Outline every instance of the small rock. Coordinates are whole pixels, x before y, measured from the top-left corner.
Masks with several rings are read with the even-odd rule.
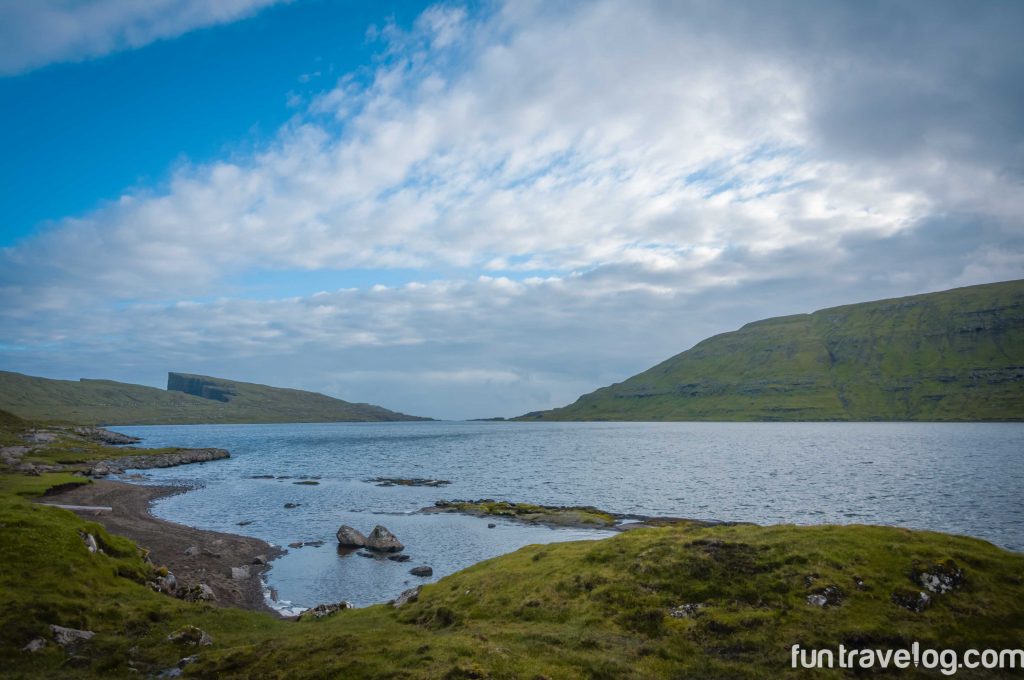
[[[353,608],[355,607],[351,602],[345,601],[334,604],[321,604],[305,611],[300,614],[297,621],[310,620],[314,620],[333,615],[340,611]]]
[[[891,601],[899,606],[914,612],[920,613],[930,606],[931,602],[931,598],[925,591],[917,591],[910,589],[902,588],[895,591],[891,594]]]
[[[195,626],[187,625],[168,635],[167,640],[177,644],[193,646],[208,646],[213,644],[212,638],[204,631]]]
[[[324,541],[320,540],[315,540],[313,541],[308,541],[304,543],[304,545],[314,547],[319,547],[324,545]]]
[[[490,529],[492,529],[496,527],[496,524],[494,523],[488,523],[487,527]]]
[[[393,533],[381,525],[377,525],[366,539],[366,547],[376,551],[387,552],[398,552],[403,550],[404,546]]]
[[[943,562],[924,567],[917,565],[912,569],[913,580],[930,592],[940,594],[950,592],[960,588],[966,581],[963,570],[952,560],[950,559]]]
[[[244,520],[236,523],[237,526],[246,526],[252,524],[253,520]]]
[[[99,549],[98,543],[93,535],[88,533],[82,532],[80,530],[79,534],[82,538],[89,553],[96,553]]]
[[[22,648],[22,651],[32,653],[40,650],[47,645],[47,641],[42,638],[34,638]]]
[[[53,635],[54,642],[61,647],[68,647],[90,639],[95,636],[95,632],[63,627],[56,625],[49,625],[50,629]]]
[[[190,546],[184,551],[184,555],[187,556],[192,557],[200,554],[200,549],[196,546]]]
[[[157,591],[170,595],[174,595],[177,590],[177,583],[176,578],[173,573],[169,572],[164,576],[158,577],[155,583]]]
[[[705,605],[698,603],[686,603],[670,608],[669,615],[673,618],[696,618],[701,615],[701,611]]]
[[[403,591],[392,603],[395,608],[399,608],[407,604],[417,602],[420,590],[420,586]]]
[[[248,565],[238,567],[231,567],[230,572],[231,578],[235,580],[242,580],[250,578],[250,566]]]
[[[305,544],[301,541],[297,541],[299,542],[295,542],[288,544],[288,547],[295,549],[297,549],[302,548]]]
[[[298,508],[301,504],[297,503],[289,502],[284,504],[284,508],[289,509]]]
[[[216,596],[213,590],[206,584],[200,583],[179,591],[178,596],[182,599],[192,602],[208,601],[209,602],[216,601]]]
[[[339,545],[346,547],[365,547],[367,539],[361,532],[347,525],[342,525],[338,530],[336,534]]]
[[[433,575],[433,569],[429,566],[419,566],[411,569],[409,572],[412,575],[420,577],[428,577]]]
[[[392,554],[387,557],[388,560],[396,562],[406,562],[411,560],[411,557],[409,555],[401,554]]]
[[[869,587],[863,579],[858,576],[853,576],[853,579],[856,589],[860,591],[864,591],[869,590]]]
[[[841,589],[834,585],[830,585],[819,589],[813,593],[807,596],[806,601],[813,606],[822,607],[837,606],[841,604],[844,598],[844,594]]]

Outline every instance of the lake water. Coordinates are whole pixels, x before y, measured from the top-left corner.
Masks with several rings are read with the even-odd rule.
[[[609,532],[524,526],[513,522],[456,515],[426,515],[415,512],[439,499],[496,499],[564,505],[594,505],[613,512],[769,523],[870,523],[929,529],[976,536],[1013,550],[1024,550],[1024,424],[832,423],[570,423],[418,422],[406,423],[161,426],[115,428],[143,438],[146,446],[221,447],[232,452],[229,460],[145,472],[153,483],[202,483],[200,490],[159,500],[154,512],[165,519],[202,528],[249,535],[283,546],[296,541],[324,540],[324,546],[295,549],[274,562],[267,580],[283,600],[302,607],[345,599],[361,605],[385,601],[414,584],[429,581],[528,544],[605,537]],[[413,560],[403,564],[338,553],[334,533],[344,523],[367,533],[379,523],[396,533]],[[364,480],[380,476],[450,479],[448,487],[379,487]],[[408,575],[410,566],[433,566],[434,578],[424,580]],[[316,477],[317,486],[296,485],[294,481]]]

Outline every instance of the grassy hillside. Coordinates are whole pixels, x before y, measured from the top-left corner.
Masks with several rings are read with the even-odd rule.
[[[1024,280],[955,289],[943,292],[824,309],[813,313],[766,319],[709,339],[628,380],[594,391],[567,407],[530,414],[523,419],[568,420],[1024,420]]]
[[[872,526],[702,526],[694,523],[631,531],[607,540],[532,546],[476,565],[423,588],[417,600],[400,608],[384,605],[344,611],[320,620],[285,621],[268,614],[184,601],[152,590],[144,584],[165,572],[132,543],[71,512],[30,502],[51,487],[90,481],[68,473],[21,475],[0,464],[0,533],[5,547],[0,576],[6,606],[0,609],[0,664],[5,678],[76,678],[155,677],[191,657],[183,676],[218,678],[606,678],[610,679],[848,677],[838,670],[790,672],[790,645],[834,650],[839,647],[907,648],[916,641],[924,648],[1017,648],[1024,633],[1024,557],[971,538]],[[931,592],[928,607],[914,608],[924,587],[922,573],[958,574],[950,592]],[[64,649],[57,645],[50,624],[91,631],[95,637]],[[213,644],[199,647],[170,641],[167,636],[190,625],[205,631]],[[16,438],[25,424],[0,420],[0,433]],[[991,671],[960,670],[958,678],[994,677]],[[82,537],[91,534],[102,551],[91,553]],[[33,639],[47,641],[37,652],[23,650]],[[900,677],[941,677],[909,669]],[[34,455],[49,456],[44,443]]]
[[[202,394],[204,385],[208,396],[198,396],[177,390],[168,390],[104,380],[63,381],[0,371],[0,408],[23,418],[36,419],[52,419],[81,424],[271,423],[286,422],[388,421],[420,419],[372,405],[348,402],[316,393],[184,374],[170,374],[168,383],[178,385],[173,376],[191,379],[180,384],[200,386],[194,390]]]

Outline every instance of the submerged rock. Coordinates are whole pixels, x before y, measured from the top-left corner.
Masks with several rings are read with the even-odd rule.
[[[397,478],[378,477],[366,481],[374,484],[380,487],[404,486],[413,487],[441,487],[451,484],[449,480],[418,478]]]
[[[388,560],[396,562],[406,562],[411,560],[411,557],[409,555],[401,554],[392,554],[387,557]]]
[[[367,538],[359,531],[347,525],[342,525],[338,530],[336,534],[339,545],[346,547],[362,547],[366,546]]]
[[[287,502],[289,503],[285,503],[283,507],[287,509],[291,509],[299,507],[302,504],[291,502]]]
[[[383,552],[399,552],[404,550],[404,546],[393,533],[381,525],[377,525],[366,539],[365,546],[372,550]]]

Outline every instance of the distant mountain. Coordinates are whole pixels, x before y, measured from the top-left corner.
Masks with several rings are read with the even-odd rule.
[[[811,420],[905,420],[928,421],[1024,420],[1024,281],[1020,280],[824,309],[814,313],[772,318],[748,324],[736,331],[714,336],[638,375],[583,396],[570,406],[523,415],[522,420]]]
[[[317,393],[234,381],[205,376],[176,373],[169,373],[167,390],[106,380],[83,379],[79,381],[54,380],[0,371],[0,408],[23,418],[41,420],[58,420],[83,424],[121,424],[260,423],[425,420],[368,404],[347,402]]]

